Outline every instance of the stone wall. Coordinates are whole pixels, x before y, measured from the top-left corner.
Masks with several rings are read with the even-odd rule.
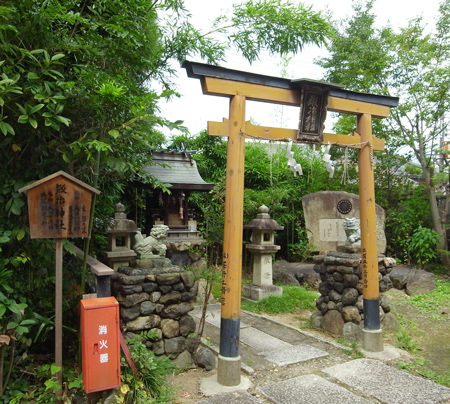
[[[112,289],[114,295],[120,303],[120,319],[122,332],[127,337],[144,330],[154,331],[156,337],[146,341],[146,345],[157,355],[165,354],[174,359],[184,352],[184,356],[192,353],[195,347],[195,339],[189,335],[195,331],[195,321],[188,313],[194,308],[191,302],[195,299],[197,292],[197,284],[192,273],[176,266],[168,265],[169,259],[162,258],[149,264],[150,268],[140,268],[122,267],[113,275]]]
[[[316,302],[317,312],[313,313],[311,320],[313,327],[320,328],[333,334],[347,336],[356,332],[363,324],[363,288],[361,276],[361,255],[341,252],[331,252],[324,256],[316,256],[314,270],[319,274],[321,281],[319,288],[320,297]],[[381,292],[388,290],[392,285],[389,274],[395,262],[392,258],[379,256],[379,279]],[[380,318],[382,322],[386,319],[391,321],[390,307],[388,297],[380,294]]]

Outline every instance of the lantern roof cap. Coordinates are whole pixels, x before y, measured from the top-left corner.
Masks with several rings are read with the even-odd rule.
[[[133,220],[127,219],[127,216],[125,212],[125,206],[119,202],[115,207],[115,216],[111,223],[108,227],[106,231],[109,234],[115,234],[134,233],[139,230],[136,224]]]
[[[244,229],[253,230],[282,230],[285,228],[278,224],[275,220],[270,217],[269,213],[269,209],[267,206],[263,205],[258,208],[258,212],[257,217],[253,219],[246,225],[244,225]]]

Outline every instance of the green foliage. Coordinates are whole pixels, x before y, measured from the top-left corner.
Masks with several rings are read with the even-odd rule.
[[[450,373],[441,358],[441,347],[445,345],[448,334],[446,328],[448,321],[447,314],[450,303],[450,281],[436,277],[436,289],[432,292],[407,297],[404,293],[389,294],[392,299],[392,308],[399,320],[400,330],[394,337],[398,345],[410,351],[414,359],[410,361],[397,363],[399,367],[413,374],[420,375],[441,384],[449,385]],[[430,338],[431,333],[435,336]]]
[[[262,49],[272,52],[294,52],[305,43],[323,43],[328,31],[328,25],[320,14],[277,1],[251,2],[243,6],[236,6],[235,16],[209,33],[202,33],[190,23],[190,16],[181,0],[166,1],[138,0],[79,1],[69,0],[5,0],[0,7],[0,177],[0,281],[9,288],[5,293],[3,320],[9,317],[1,333],[10,332],[24,340],[26,336],[35,343],[40,342],[39,350],[44,351],[52,347],[47,342],[53,314],[54,244],[52,240],[28,240],[25,196],[17,190],[27,184],[61,169],[90,184],[96,183],[102,192],[96,203],[93,239],[98,249],[105,241],[102,235],[118,199],[129,194],[134,181],[162,185],[142,172],[142,166],[150,161],[150,150],[159,148],[164,140],[160,127],[187,133],[180,120],[171,121],[159,116],[157,103],[161,99],[177,95],[170,82],[173,59],[181,61],[195,54],[213,63],[225,59],[226,45],[235,44],[249,60],[254,60]],[[66,329],[77,321],[73,309],[81,291],[78,265],[66,257],[64,284],[64,316]],[[207,199],[199,200],[197,206],[204,206],[205,226],[212,245],[217,246],[221,241],[221,206],[223,175],[215,171],[217,187],[214,203],[208,206]],[[221,165],[224,161],[225,144],[220,140],[205,147],[207,157]],[[19,318],[9,309],[17,307],[9,301],[29,307],[28,317]],[[252,44],[253,38],[238,35],[242,29],[257,34],[258,41]],[[261,13],[244,16],[256,7],[260,7]],[[261,25],[262,12],[268,13],[266,23]],[[30,329],[32,317],[41,323]],[[215,32],[228,38],[226,42],[214,36]],[[12,349],[2,345],[2,352]],[[269,32],[277,36],[264,37]],[[26,353],[22,345],[19,354]],[[4,363],[11,366],[13,359]]]
[[[4,396],[7,403],[14,404],[29,402],[46,404],[47,403],[55,403],[55,393],[60,390],[60,386],[56,376],[61,368],[53,364],[36,365],[35,363],[30,363],[21,376],[17,377],[14,383]],[[80,371],[65,365],[63,372],[64,387],[62,400],[65,402],[73,402],[76,395],[79,398],[85,395],[82,384],[82,377]]]
[[[197,268],[187,267],[193,274],[196,280],[203,279],[210,283],[214,286],[221,285],[222,277],[222,273],[220,267],[212,266],[204,266],[206,267]],[[201,256],[202,255],[197,252],[197,255]]]
[[[427,263],[437,258],[438,254],[437,255],[436,245],[441,237],[441,235],[426,227],[419,226],[413,233],[409,241],[408,249],[414,261],[418,263],[423,267]]]
[[[429,361],[420,356],[416,355],[414,361],[404,362],[398,362],[397,365],[400,369],[405,370],[411,373],[422,376],[435,382],[436,383],[441,384],[445,386],[450,387],[450,372],[446,372],[445,374],[438,374],[432,370],[428,367]]]
[[[194,216],[201,220],[198,227],[205,239],[206,255],[206,260],[214,266],[221,262],[223,237],[224,218],[223,209],[225,190],[225,183],[222,181],[215,184],[209,194],[199,193],[193,194],[190,200],[190,206],[198,213]]]
[[[308,240],[307,233],[306,229],[300,228],[299,231],[299,242],[294,244],[288,244],[290,258],[295,261],[304,261],[311,258],[314,247]]]
[[[378,29],[374,26],[375,17],[372,11],[373,1],[357,2],[354,6],[355,16],[336,27],[336,33],[329,46],[330,56],[319,61],[320,65],[326,69],[326,79],[343,84],[348,88],[359,91],[398,96],[400,100],[399,106],[391,110],[390,117],[384,120],[385,124],[375,123],[374,134],[387,139],[388,156],[382,160],[384,176],[377,173],[377,186],[386,188],[377,192],[382,206],[393,211],[401,210],[402,199],[397,197],[405,196],[407,185],[404,173],[398,177],[400,160],[395,155],[407,153],[406,160],[410,160],[413,155],[419,163],[421,178],[428,196],[431,221],[430,226],[441,235],[445,234],[440,222],[446,222],[439,217],[436,196],[449,180],[433,174],[438,171],[447,171],[438,157],[441,142],[448,128],[448,109],[450,102],[448,87],[449,79],[450,48],[448,39],[450,6],[448,0],[441,3],[439,20],[433,30],[426,29],[420,17],[410,21],[407,26],[395,31],[391,26]],[[400,237],[388,238],[388,245],[399,246],[398,256],[406,259],[408,239],[404,238],[400,244]],[[438,242],[440,250],[446,250],[445,241],[444,237]],[[387,222],[387,226],[395,228],[395,224]],[[417,226],[405,231],[410,234]],[[403,178],[403,184],[397,184]],[[442,259],[449,259],[444,254]]]
[[[27,304],[17,302],[13,299],[7,297],[0,291],[0,326],[3,333],[7,333],[15,339],[20,339],[26,335],[29,331],[30,326],[36,323],[36,321],[32,319],[25,319],[24,317]]]
[[[306,309],[312,310],[315,306],[315,301],[317,298],[317,293],[306,289],[302,287],[290,286],[283,286],[283,296],[270,296],[258,302],[242,301],[242,309],[245,310],[259,313],[263,312],[268,313],[292,313]]]
[[[6,390],[12,373],[15,366],[19,364],[21,359],[20,355],[24,353],[25,348],[31,344],[32,340],[28,337],[31,327],[38,322],[30,316],[29,309],[27,312],[27,304],[11,297],[12,291],[7,282],[12,273],[0,268],[0,274],[3,282],[0,287],[0,397],[2,397]],[[1,289],[5,292],[4,294]]]
[[[357,343],[353,341],[349,341],[349,340],[343,337],[337,337],[337,342],[348,347],[348,348],[343,349],[343,352],[348,355],[352,357],[352,359],[355,359],[364,358],[364,354],[361,352],[360,348]]]
[[[330,179],[319,153],[312,153],[312,147],[305,145],[292,147],[296,160],[303,164],[304,176],[294,177],[287,165],[285,154],[286,145],[275,145],[265,142],[247,142],[245,157],[244,222],[248,222],[256,216],[258,208],[263,204],[269,207],[271,217],[285,227],[284,231],[277,232],[277,243],[282,245],[281,255],[292,260],[308,258],[311,247],[308,243],[304,223],[301,199],[303,195],[326,189],[330,190],[341,189],[339,178]],[[216,183],[210,194],[202,193],[193,194],[190,198],[190,205],[200,223],[199,227],[208,243],[209,251],[214,251],[214,260],[209,252],[210,262],[214,264],[220,261],[222,250],[223,224],[223,206],[225,194],[226,144],[222,139],[207,135],[204,131],[196,137],[182,136],[173,138],[169,148],[183,150],[196,150],[195,158],[200,173],[206,181]]]
[[[329,46],[331,53],[330,57],[321,59],[318,64],[327,70],[327,79],[333,82],[341,84],[357,91],[381,90],[384,70],[388,67],[389,61],[386,56],[388,52],[388,47],[377,35],[374,25],[375,16],[371,11],[373,1],[362,2],[354,2],[354,16],[349,20],[336,24]]]
[[[323,45],[331,32],[330,25],[321,14],[301,5],[294,6],[289,1],[273,0],[250,0],[241,4],[234,4],[231,17],[225,15],[217,16],[208,32],[203,32],[195,28],[189,21],[187,11],[183,7],[183,2],[179,1],[177,5],[172,4],[166,7],[166,12],[160,16],[162,20],[160,27],[162,38],[162,44],[161,51],[166,58],[173,57],[182,63],[190,53],[196,53],[211,63],[226,60],[226,50],[233,47],[250,62],[257,60],[261,51],[267,51],[273,54],[285,54],[298,52],[305,44],[312,44]]]
[[[411,297],[408,301],[409,303],[418,308],[419,312],[423,313],[427,313],[440,314],[440,308],[444,306],[450,305],[450,282],[445,279],[435,278],[436,284],[436,289],[432,292],[417,295]]]
[[[262,49],[267,49],[272,53],[285,54],[296,53],[306,44],[322,45],[331,31],[328,23],[320,13],[311,11],[311,7],[306,7],[301,4],[295,5],[290,2],[278,0],[250,0],[243,4],[235,6],[232,22],[238,31],[229,37],[242,52],[243,56],[250,61],[255,61]]]
[[[21,393],[11,400],[11,404],[19,403],[31,399],[38,403],[52,403],[56,402],[55,398],[55,394],[60,388],[60,384],[58,383],[56,375],[62,369],[54,364],[37,366],[36,373],[36,378],[43,383],[37,385],[32,391],[28,391],[24,393]]]
[[[413,338],[403,331],[399,331],[397,338],[399,345],[400,348],[405,350],[409,352],[413,352],[419,349],[417,342],[413,341]]]
[[[142,161],[146,160],[147,150],[160,143],[162,137],[153,127],[164,123],[154,113],[156,101],[160,95],[149,91],[141,80],[152,66],[151,58],[156,47],[155,12],[142,1],[100,2],[96,6],[86,3],[82,7],[74,1],[11,1],[6,2],[0,9],[0,105],[0,121],[4,123],[0,128],[0,151],[2,184],[0,188],[0,236],[2,252],[0,262],[3,274],[13,270],[15,275],[9,283],[16,295],[33,308],[37,308],[43,318],[50,318],[53,310],[53,271],[54,242],[47,240],[28,240],[25,197],[16,190],[29,182],[43,177],[59,169],[63,169],[88,183],[92,182],[92,173],[98,150],[102,152],[102,168],[99,186],[103,191],[97,212],[96,226],[102,227],[103,219],[110,216],[115,196],[136,176]],[[75,270],[65,281],[79,281]],[[123,69],[130,63],[134,63],[133,69]],[[70,291],[79,290],[75,283]]]
[[[253,29],[257,33],[283,23],[291,32],[294,28],[282,10],[276,10],[277,3],[268,1],[259,3],[268,12],[272,13],[270,24],[263,27],[253,17],[246,20],[219,19],[226,24],[207,33],[201,32],[190,23],[190,16],[182,1],[122,0],[79,2],[72,0],[5,0],[0,8],[0,171],[2,181],[0,188],[0,280],[14,273],[8,281],[17,301],[22,302],[38,313],[42,322],[35,332],[33,342],[41,341],[40,350],[47,349],[46,339],[52,326],[53,294],[54,243],[50,240],[28,240],[25,196],[17,190],[27,184],[61,169],[92,185],[98,176],[98,187],[102,192],[96,201],[93,242],[94,251],[106,242],[102,236],[119,197],[126,203],[134,182],[149,183],[163,188],[162,184],[142,172],[142,166],[152,160],[149,151],[160,147],[164,139],[160,127],[187,133],[180,120],[171,121],[158,115],[158,101],[177,95],[171,83],[173,59],[181,60],[197,54],[212,63],[224,60],[226,45],[234,43],[254,59],[263,48],[272,51],[294,51],[304,43],[322,43],[327,33],[327,24],[319,14],[285,5],[290,16],[312,23],[307,31],[294,33],[291,41],[283,35],[253,44],[239,41],[237,33],[242,29]],[[65,263],[64,290],[69,299],[64,299],[65,323],[75,324],[76,320],[71,306],[82,289],[78,264]],[[213,246],[221,242],[220,178],[224,175],[219,173],[213,181],[219,184],[215,203],[210,205],[199,199],[198,206],[205,206],[205,216],[212,218],[205,226]],[[219,138],[217,143],[211,139],[206,154],[219,165],[224,162],[225,144]],[[246,6],[236,6],[236,12],[245,13]],[[227,36],[227,41],[217,38],[215,33]],[[98,175],[95,169],[97,162],[100,168]],[[284,42],[279,48],[276,41]]]
[[[174,367],[171,361],[166,357],[158,357],[150,350],[146,346],[143,342],[143,336],[137,335],[127,341],[127,343],[134,361],[139,372],[135,375],[129,367],[125,359],[122,356],[122,385],[120,389],[119,403],[133,404],[156,403],[163,403],[172,402],[174,392],[168,387],[167,376],[173,372]]]
[[[385,230],[388,241],[388,250],[390,254],[397,257],[403,261],[409,261],[409,240],[417,227],[429,225],[429,202],[425,196],[423,189],[418,187],[405,194],[402,191],[396,198],[397,203],[386,212],[386,226]]]

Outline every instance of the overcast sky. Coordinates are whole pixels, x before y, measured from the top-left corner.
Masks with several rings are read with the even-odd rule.
[[[182,96],[160,104],[162,115],[171,120],[183,120],[191,133],[195,134],[206,128],[207,120],[219,121],[228,116],[228,98],[203,95],[199,80],[187,77],[185,69],[177,68],[177,75],[174,79],[178,89]],[[432,27],[438,11],[440,1],[436,0],[421,1],[417,0],[375,0],[374,11],[377,17],[376,25],[381,26],[389,24],[395,28],[406,26],[408,20],[421,15],[425,22]],[[260,125],[296,128],[299,112],[297,107],[281,107],[259,102],[247,102],[246,119],[251,119]],[[233,3],[240,3],[235,0],[185,0],[186,8],[191,12],[193,25],[202,30],[207,31],[215,17],[221,14],[229,13]],[[328,55],[326,50],[313,46],[307,46],[301,53],[291,60],[287,68],[287,77],[291,79],[300,78],[321,79],[323,75],[321,68],[314,64],[314,59]],[[266,53],[257,61],[251,65],[236,53],[229,52],[226,62],[220,65],[228,68],[281,77],[282,73],[282,67],[279,59]],[[313,10],[318,11],[330,12],[334,20],[349,18],[352,14],[352,0],[316,0],[314,2],[304,0],[303,4],[312,5]],[[195,62],[205,62],[199,58],[195,58]],[[331,127],[329,119],[326,130]]]

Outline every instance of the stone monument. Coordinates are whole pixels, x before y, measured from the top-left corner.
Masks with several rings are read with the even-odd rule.
[[[272,254],[279,250],[280,246],[274,244],[274,234],[275,230],[282,230],[285,228],[279,225],[276,221],[270,218],[268,206],[262,205],[258,210],[257,217],[244,226],[244,229],[252,230],[251,239],[251,244],[246,245],[247,250],[253,255],[253,283],[244,285],[243,292],[244,297],[253,300],[258,301],[271,295],[282,296],[282,288],[278,286],[273,285],[272,280]]]
[[[351,193],[336,191],[322,191],[303,196],[302,201],[305,220],[305,225],[308,232],[308,238],[310,243],[316,251],[338,251],[337,247],[345,244],[347,238],[344,226],[344,220],[348,218],[354,218],[359,221],[360,214],[359,209],[359,196]],[[377,239],[377,248],[379,253],[383,254],[386,249],[386,239],[384,231],[385,217],[384,209],[376,205]]]

